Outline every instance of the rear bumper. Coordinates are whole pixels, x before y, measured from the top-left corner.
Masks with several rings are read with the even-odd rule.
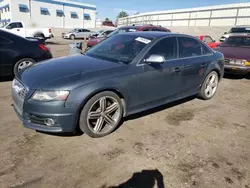
[[[225,64],[224,69],[225,67],[225,73],[233,73],[238,74],[236,73],[241,74],[246,74],[250,72],[250,67],[242,66],[228,65]]]

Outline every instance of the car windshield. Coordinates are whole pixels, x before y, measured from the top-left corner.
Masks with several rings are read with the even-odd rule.
[[[118,29],[117,29],[110,33],[107,37],[110,37],[117,34],[127,32],[135,32],[138,30],[134,28],[120,28]]]
[[[77,31],[77,29],[74,29],[69,32],[70,33],[72,33]]]
[[[250,33],[250,28],[233,28],[227,33]]]
[[[226,39],[224,43],[223,42],[221,46],[239,46],[246,47],[250,47],[250,37],[228,37],[230,38]]]
[[[129,35],[115,35],[115,36],[108,38],[95,46],[91,48],[87,51],[85,55],[93,57],[99,59],[110,61],[117,63],[130,64],[133,60],[147,45],[149,43],[153,40],[153,38],[137,37],[139,36]]]

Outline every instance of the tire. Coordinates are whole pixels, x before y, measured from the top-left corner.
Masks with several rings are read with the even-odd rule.
[[[39,39],[40,40],[45,41],[46,39],[43,33],[38,33],[40,34],[36,34],[34,37]]]
[[[75,40],[75,35],[70,35],[70,39],[73,40]]]
[[[83,108],[81,112],[80,117],[79,126],[82,132],[93,138],[98,138],[103,137],[111,133],[117,128],[120,123],[123,116],[123,108],[121,100],[119,96],[113,92],[108,91],[104,91],[104,92],[99,93],[89,99]],[[101,106],[102,103],[102,108]],[[108,121],[109,123],[106,122]]]
[[[206,77],[202,84],[202,85],[198,94],[198,97],[204,100],[208,100],[212,98],[215,94],[218,88],[219,80],[219,76],[217,72],[215,71],[213,71],[209,73]],[[214,81],[212,84],[211,82],[213,77]]]
[[[35,63],[35,60],[34,60],[30,58],[24,58],[15,63],[13,70],[14,75],[15,75],[19,72],[30,66]],[[22,69],[20,69],[22,65],[21,64],[25,62],[28,63],[25,67],[24,65]]]

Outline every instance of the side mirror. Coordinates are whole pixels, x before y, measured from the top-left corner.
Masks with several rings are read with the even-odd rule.
[[[213,40],[213,42],[216,42],[216,40]]]
[[[152,63],[153,64],[161,64],[165,62],[165,60],[164,56],[158,55],[157,55],[151,54],[153,55],[149,55],[151,56],[143,61],[150,64]]]
[[[224,32],[224,34],[227,34],[227,32]]]

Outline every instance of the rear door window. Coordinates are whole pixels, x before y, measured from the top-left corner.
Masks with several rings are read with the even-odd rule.
[[[17,23],[17,28],[23,28],[23,26],[21,22],[17,22],[16,25]]]
[[[202,49],[202,54],[205,55],[211,55],[212,53],[211,49],[209,49],[209,47],[203,43],[201,43]]]
[[[195,39],[187,37],[178,37],[179,54],[179,57],[182,58],[194,57],[203,55],[201,45],[199,41]]]
[[[90,32],[90,30],[84,29],[82,29],[82,32]]]

